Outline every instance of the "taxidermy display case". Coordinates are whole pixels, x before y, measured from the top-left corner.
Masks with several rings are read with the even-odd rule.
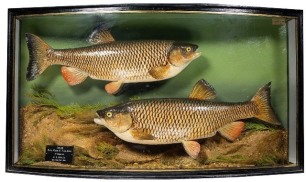
[[[7,151],[6,172],[61,176],[104,178],[185,178],[256,175],[303,172],[304,167],[303,144],[303,72],[302,11],[298,10],[198,4],[148,5],[121,5],[54,7],[9,9],[8,41],[7,134]]]

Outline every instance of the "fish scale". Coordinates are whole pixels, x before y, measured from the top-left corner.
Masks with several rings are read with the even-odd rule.
[[[90,36],[88,40],[91,45],[86,47],[73,48],[67,49],[54,49],[36,35],[26,33],[26,40],[29,51],[29,63],[27,68],[26,79],[29,81],[36,79],[41,74],[50,66],[58,64],[62,66],[61,73],[66,82],[71,86],[79,84],[85,81],[88,77],[99,80],[111,81],[104,86],[105,90],[108,94],[115,94],[119,92],[123,84],[127,83],[152,82],[169,79],[177,75],[191,63],[191,61],[199,57],[201,53],[197,52],[198,46],[193,44],[172,41],[162,40],[134,41],[115,41],[109,31],[103,29],[99,30],[95,30]]]
[[[244,128],[244,123],[240,120],[248,118],[255,117],[265,122],[275,125],[280,125],[280,124],[270,104],[270,83],[260,88],[250,101],[234,103],[218,102],[210,101],[217,97],[214,89],[208,83],[203,80],[199,80],[192,90],[188,99],[152,99],[133,101],[97,111],[98,118],[93,119],[95,123],[105,126],[121,139],[133,143],[153,145],[178,143],[182,143],[184,148],[188,155],[195,159],[198,155],[200,151],[200,144],[194,140],[211,137],[218,132],[224,137],[230,141],[237,139]]]
[[[157,140],[161,142],[179,142],[183,140],[188,140],[205,137],[215,133],[220,128],[231,122],[235,121],[239,119],[253,116],[256,111],[256,106],[250,102],[245,102],[232,104],[224,103],[219,103],[187,99],[158,99],[154,100],[145,100],[134,102],[129,106],[132,118],[133,118],[133,127],[139,129],[143,129],[150,134]],[[195,105],[198,109],[195,110]]]
[[[106,80],[119,80],[124,77],[133,80],[147,79],[152,77],[147,71],[155,67],[166,64],[168,57],[168,52],[175,41],[161,41],[153,40],[151,41],[143,41],[121,42],[114,42],[87,47],[70,49],[55,50],[48,55],[53,64],[60,64],[69,66],[83,70],[88,73],[90,77]]]

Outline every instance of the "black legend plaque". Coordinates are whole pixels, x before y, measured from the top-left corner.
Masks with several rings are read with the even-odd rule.
[[[72,163],[73,157],[73,151],[74,147],[72,146],[56,146],[48,145],[46,146],[45,161],[49,161],[65,163]]]

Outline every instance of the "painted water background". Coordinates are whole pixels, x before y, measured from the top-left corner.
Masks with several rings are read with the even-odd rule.
[[[249,100],[261,86],[272,81],[272,106],[286,128],[288,111],[287,100],[287,29],[286,25],[272,25],[272,17],[209,14],[151,13],[117,13],[113,14],[90,14],[47,16],[37,16],[21,18],[20,95],[20,106],[25,106],[30,102],[25,93],[31,92],[31,85],[37,85],[45,87],[54,95],[61,104],[68,104],[72,103],[89,104],[102,103],[106,105],[127,101],[131,98],[178,98],[187,97],[193,86],[199,79],[205,79],[216,89],[218,96],[217,101],[237,102]],[[104,90],[104,86],[107,82],[97,80],[87,79],[84,83],[72,87],[67,84],[60,74],[60,66],[51,66],[35,80],[30,82],[25,80],[26,68],[29,61],[28,52],[25,41],[25,33],[32,33],[39,36],[51,46],[58,49],[87,46],[86,40],[94,27],[103,23],[112,24],[111,32],[116,40],[168,39],[193,43],[199,45],[202,56],[194,61],[177,76],[169,80],[152,84],[134,84],[118,96],[108,95]]]

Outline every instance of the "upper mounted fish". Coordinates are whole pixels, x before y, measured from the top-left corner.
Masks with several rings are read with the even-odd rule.
[[[160,99],[162,98],[132,101],[105,109],[97,111],[98,118],[93,119],[95,123],[103,125],[112,131],[118,137],[128,142],[140,144],[154,145],[178,143],[182,143],[186,152],[193,158],[197,158],[200,151],[200,145],[196,140],[213,136],[218,132],[224,137],[233,142],[244,129],[244,123],[240,120],[248,118],[255,117],[267,123],[275,125],[281,125],[270,104],[270,82],[258,90],[254,97],[250,101],[234,103],[212,101],[216,96],[215,90],[204,80],[200,80],[194,87],[188,99],[186,98]]]
[[[93,79],[111,81],[105,87],[106,92],[110,94],[116,94],[124,83],[151,82],[168,79],[175,76],[179,73],[193,60],[200,56],[200,52],[197,51],[198,46],[193,44],[166,40],[128,41],[115,41],[113,37],[109,31],[101,29],[93,32],[90,36],[88,40],[92,45],[85,47],[66,49],[53,49],[37,36],[26,32],[26,40],[29,51],[30,61],[27,68],[26,80],[33,80],[43,72],[48,66],[57,64],[63,65],[61,71],[62,75],[69,85],[75,85],[84,81],[88,76]]]

